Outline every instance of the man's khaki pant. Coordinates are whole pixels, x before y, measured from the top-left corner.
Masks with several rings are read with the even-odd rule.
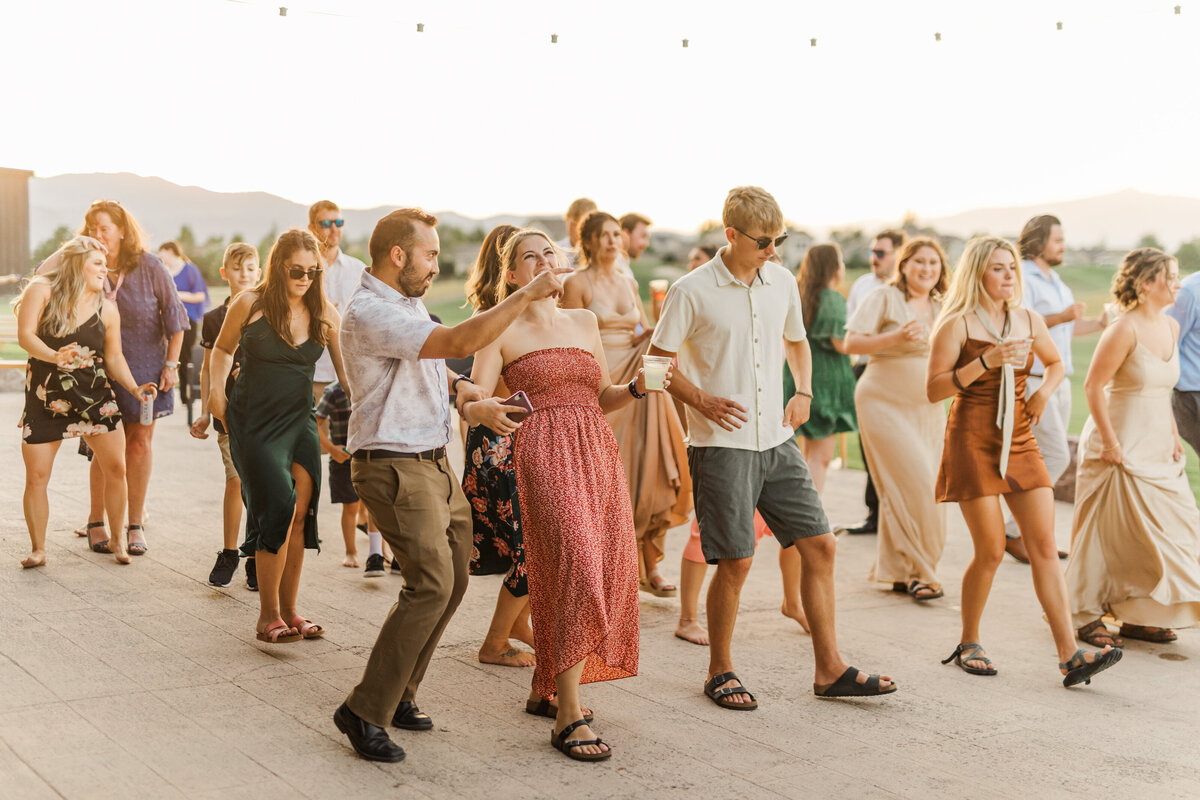
[[[356,492],[378,524],[401,567],[405,584],[381,629],[362,678],[347,699],[347,705],[360,718],[379,727],[387,727],[399,702],[413,700],[440,638],[466,591],[472,540],[472,520],[469,505],[447,460],[385,459],[354,459],[352,463],[352,479]]]

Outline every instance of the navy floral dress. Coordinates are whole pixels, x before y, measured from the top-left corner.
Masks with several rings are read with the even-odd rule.
[[[463,490],[472,507],[473,525],[473,546],[470,565],[471,575],[482,575],[507,573],[504,582],[506,589],[515,597],[527,596],[529,590],[525,564],[525,556],[515,475],[512,462],[512,436],[497,434],[485,426],[473,426],[468,431],[465,448],[466,458],[463,481]]]
[[[116,429],[122,416],[106,372],[104,358],[105,327],[98,308],[96,313],[72,332],[62,337],[53,336],[39,328],[38,335],[47,346],[56,351],[71,344],[64,366],[29,357],[26,375],[24,412],[20,422],[23,441],[28,444],[39,444],[77,437],[105,433]]]

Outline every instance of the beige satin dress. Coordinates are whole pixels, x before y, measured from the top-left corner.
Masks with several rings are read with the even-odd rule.
[[[1123,463],[1115,466],[1100,459],[1104,445],[1094,421],[1089,417],[1080,436],[1071,554],[1066,576],[1075,626],[1081,627],[1108,612],[1122,622],[1143,626],[1177,628],[1196,625],[1200,618],[1200,515],[1185,472],[1185,460],[1173,460],[1171,392],[1179,377],[1178,347],[1166,362],[1139,341],[1106,388],[1109,415],[1122,449]]]
[[[854,393],[860,434],[869,466],[880,500],[877,554],[869,579],[886,583],[918,581],[923,584],[938,585],[937,569],[946,541],[946,509],[935,501],[935,489],[947,421],[943,405],[928,402],[925,386],[929,346],[928,338],[915,342],[904,342],[872,355]],[[849,332],[872,335],[890,332],[917,318],[899,288],[884,285],[868,294],[846,326]],[[939,308],[935,303],[932,314],[936,317]]]
[[[628,484],[638,542],[650,535],[660,553],[664,551],[664,540],[667,529],[687,522],[692,508],[692,490],[682,425],[670,394],[663,392],[649,392],[645,399],[634,401],[606,415],[616,437]],[[641,367],[641,356],[647,352],[650,343],[648,338],[638,345],[633,345],[633,336],[640,319],[637,307],[632,304],[623,314],[594,297],[589,309],[596,315],[612,384],[627,385]]]

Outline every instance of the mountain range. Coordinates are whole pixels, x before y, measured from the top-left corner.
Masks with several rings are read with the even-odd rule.
[[[159,178],[123,173],[86,173],[31,178],[30,183],[30,239],[32,247],[48,238],[59,225],[77,226],[87,205],[96,198],[116,199],[134,211],[154,242],[176,236],[183,224],[190,226],[199,241],[211,236],[228,237],[236,233],[249,241],[257,241],[267,233],[306,223],[308,207],[265,192],[220,193],[193,186],[181,186]],[[1200,198],[1156,195],[1130,189],[1106,195],[1016,207],[976,209],[920,222],[944,233],[966,236],[985,231],[1014,236],[1024,220],[1039,213],[1054,213],[1063,220],[1070,244],[1077,246],[1104,245],[1110,248],[1128,248],[1150,232],[1171,248],[1200,234]],[[510,214],[475,220],[446,210],[436,213],[442,224],[468,230],[505,223],[522,224],[530,217]],[[351,237],[358,238],[369,232],[380,217],[398,206],[381,206],[367,209],[342,209]]]

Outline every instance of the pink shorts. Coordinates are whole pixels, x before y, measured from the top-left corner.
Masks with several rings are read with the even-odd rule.
[[[706,563],[701,548],[699,528],[697,519],[693,517],[690,533],[690,537],[682,555],[684,559],[698,563]],[[756,547],[763,537],[773,535],[771,531],[759,513],[755,510],[754,517],[755,541]]]

